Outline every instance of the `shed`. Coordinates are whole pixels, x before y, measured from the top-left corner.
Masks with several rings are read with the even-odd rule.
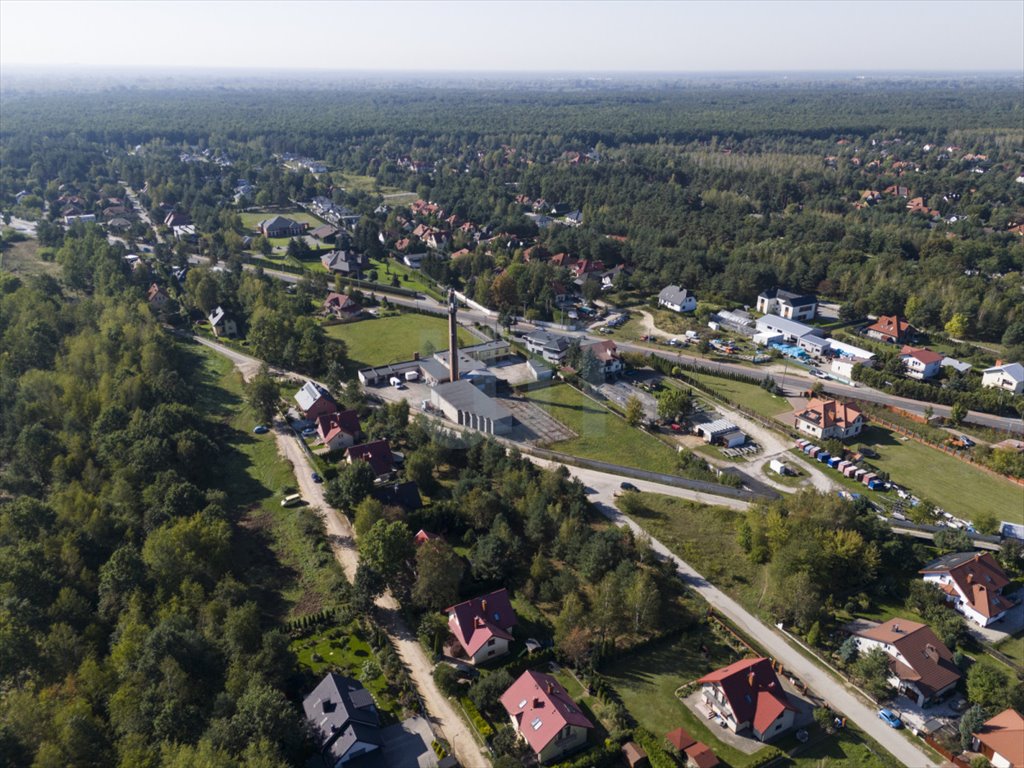
[[[857,468],[853,474],[854,479],[860,481],[865,474],[867,474],[866,470],[862,468]]]
[[[631,768],[649,768],[650,764],[646,751],[635,742],[629,741],[622,745],[621,750],[626,761]]]
[[[868,472],[861,478],[861,482],[867,485],[878,478],[877,474],[872,472]]]

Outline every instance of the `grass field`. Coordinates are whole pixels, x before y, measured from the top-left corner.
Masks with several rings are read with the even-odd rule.
[[[418,291],[429,295],[438,300],[444,300],[439,292],[426,280],[422,277],[419,271],[411,268],[399,261],[390,259],[381,261],[370,259],[371,268],[377,271],[378,281],[384,290],[391,286],[391,275],[396,275],[399,279],[398,287],[405,289]]]
[[[997,645],[996,649],[1002,653],[1015,661],[1024,668],[1024,635],[1016,635],[1018,636],[1008,638]]]
[[[428,349],[437,350],[447,349],[447,321],[443,318],[417,314],[399,315],[326,327],[327,336],[345,341],[348,349],[348,357],[352,364],[359,367],[375,366],[412,359],[414,353],[426,354]],[[460,326],[458,333],[460,346],[468,346],[481,342],[468,331]]]
[[[857,729],[849,725],[833,735],[810,743],[799,750],[795,756],[780,764],[784,766],[793,766],[797,768],[826,768],[895,768],[901,764],[885,752],[875,743],[868,739]],[[784,742],[779,745],[784,748],[788,745]]]
[[[992,476],[964,462],[910,439],[904,440],[900,436],[880,427],[869,426],[858,439],[858,443],[869,445],[878,452],[880,458],[871,460],[872,464],[887,472],[895,482],[908,486],[917,495],[933,502],[952,514],[969,518],[981,512],[997,512],[1001,519],[1024,523],[1024,507],[1021,502],[1024,492],[1021,487],[1007,480]]]
[[[675,451],[651,435],[629,426],[625,420],[568,385],[561,384],[526,393],[526,398],[577,433],[578,437],[548,445],[551,449],[577,456],[669,474],[677,474]]]
[[[774,417],[793,410],[785,398],[772,394],[757,385],[685,370],[686,375],[718,392],[723,396],[752,410],[767,417]]]
[[[22,241],[10,243],[0,252],[0,270],[23,276],[42,274],[57,275],[60,271],[60,265],[53,261],[45,261],[39,258],[40,252],[38,240],[32,239],[27,239]]]
[[[343,188],[348,192],[362,192],[401,197],[389,198],[389,203],[393,205],[411,202],[418,198],[417,194],[394,186],[378,185],[377,179],[371,176],[353,174],[340,171],[335,171],[331,173],[332,181]]]

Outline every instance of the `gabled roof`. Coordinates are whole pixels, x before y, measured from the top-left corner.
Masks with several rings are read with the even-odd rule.
[[[1011,363],[989,368],[982,371],[983,374],[998,372],[1002,372],[1017,382],[1024,382],[1024,366],[1020,363]]]
[[[226,316],[225,310],[219,305],[210,315],[208,319],[211,326],[217,326]]]
[[[810,400],[805,408],[796,412],[796,418],[813,424],[823,429],[838,427],[845,429],[854,423],[857,419],[862,418],[862,413],[857,409],[847,404],[834,400],[828,400],[815,398]]]
[[[1007,597],[1000,595],[1000,591],[1009,583],[1009,579],[990,553],[965,552],[948,554],[933,561],[922,568],[919,572],[923,574],[948,574],[953,580],[973,609],[987,618],[994,617],[1013,605],[1012,601]]]
[[[816,304],[817,300],[815,296],[811,295],[803,295],[790,292],[779,288],[761,292],[758,297],[768,299],[775,299],[794,307],[805,306]]]
[[[306,716],[322,739],[325,750],[337,760],[341,759],[355,743],[360,741],[380,746],[382,742],[379,733],[379,718],[372,695],[357,681],[332,672],[328,674],[303,701],[303,708]]]
[[[750,722],[757,731],[763,733],[788,709],[794,709],[789,703],[788,697],[778,680],[770,661],[766,658],[741,660],[699,679],[697,683],[716,683],[720,685],[738,723]]]
[[[915,359],[923,365],[927,365],[939,363],[944,359],[944,355],[925,348],[916,348],[906,345],[901,348],[900,358],[910,357]]]
[[[346,455],[350,461],[361,460],[367,461],[373,469],[377,477],[388,474],[393,469],[393,457],[389,446],[386,440],[377,440],[372,442],[347,448]]]
[[[359,304],[351,296],[331,291],[333,292],[329,292],[324,302],[324,307],[329,310],[340,311],[350,313],[359,311]]]
[[[916,334],[916,329],[905,320],[901,319],[898,315],[888,316],[882,315],[875,322],[865,328],[865,332],[869,331],[873,331],[882,335],[890,337],[897,341],[902,341],[906,336]]]
[[[1012,709],[1007,709],[984,723],[980,731],[974,735],[981,743],[1000,755],[1010,762],[1012,768],[1024,768],[1024,716]]]
[[[296,394],[295,399],[300,409],[304,412],[309,411],[315,403],[322,399],[326,399],[333,403],[333,399],[327,391],[311,380],[307,380]]]
[[[259,229],[266,231],[282,228],[291,228],[299,225],[299,223],[289,218],[278,215],[266,220],[261,221],[259,224]]]
[[[675,285],[668,285],[660,291],[658,296],[659,302],[669,303],[682,306],[690,295],[688,290]]]
[[[387,506],[397,506],[409,511],[419,510],[422,506],[422,502],[417,483],[413,481],[408,481],[376,488],[372,492],[373,497]]]
[[[485,645],[487,641],[495,637],[513,640],[510,629],[517,624],[517,618],[511,604],[507,590],[503,588],[491,593],[471,599],[445,609],[449,616],[449,624],[453,633],[468,654],[473,655]]]
[[[902,660],[890,659],[890,670],[899,678],[913,683],[928,698],[958,680],[962,675],[954,663],[952,655],[949,650],[926,625],[899,618],[894,618],[878,626],[856,632],[858,636],[877,641],[894,647],[902,655]]]
[[[361,427],[357,411],[349,409],[349,410],[320,415],[315,419],[315,427],[322,442],[326,444],[342,434],[348,434],[354,437],[360,433]]]
[[[552,742],[563,728],[568,725],[591,729],[593,725],[554,677],[543,673],[530,670],[524,672],[502,696],[500,701],[532,749],[539,754]]]
[[[561,351],[567,350],[572,340],[566,336],[555,334],[540,330],[536,330],[525,336],[525,339],[541,346],[546,349]]]
[[[616,345],[613,340],[609,339],[589,344],[582,347],[584,351],[588,350],[592,352],[599,361],[603,363],[607,363],[619,358]]]

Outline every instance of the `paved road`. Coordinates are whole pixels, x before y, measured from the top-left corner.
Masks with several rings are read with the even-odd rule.
[[[867,704],[844,683],[809,660],[791,646],[787,640],[773,628],[768,626],[710,583],[689,565],[671,552],[656,539],[651,538],[651,548],[661,556],[674,562],[682,580],[720,613],[732,621],[742,632],[755,639],[773,657],[793,672],[832,707],[846,716],[909,768],[931,768],[937,765],[930,757],[899,733],[885,725],[878,717],[875,709]],[[607,484],[593,485],[600,493],[590,497],[600,511],[617,525],[630,527],[639,536],[643,531],[642,527],[619,511],[614,505],[614,492],[610,493]]]

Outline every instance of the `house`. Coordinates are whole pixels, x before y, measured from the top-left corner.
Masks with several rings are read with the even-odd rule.
[[[696,309],[697,301],[695,295],[691,293],[687,290],[676,285],[669,285],[661,290],[659,294],[658,301],[659,305],[676,312],[690,312]]]
[[[847,404],[835,400],[814,398],[810,400],[805,408],[796,412],[794,424],[799,431],[808,433],[821,440],[830,439],[846,440],[860,434],[865,424],[864,416],[859,410]]]
[[[1017,394],[1024,394],[1024,366],[1020,363],[1012,363],[1010,364],[1001,364],[982,371],[982,387],[1002,389]]]
[[[169,228],[188,226],[192,224],[191,218],[187,213],[176,211],[171,211],[166,216],[164,220],[164,225]]]
[[[475,664],[508,654],[510,642],[514,639],[511,630],[517,623],[517,618],[511,604],[507,590],[503,588],[491,593],[465,601],[446,609],[450,631],[470,660]]]
[[[312,230],[309,234],[316,239],[325,242],[334,242],[340,231],[335,227],[331,225],[324,225]]]
[[[394,459],[387,440],[382,439],[350,447],[346,450],[345,459],[350,464],[357,460],[362,460],[368,462],[378,479],[385,477],[393,471]]]
[[[361,427],[357,413],[354,409],[322,414],[315,419],[315,426],[320,442],[332,451],[339,450],[354,445],[361,435]]]
[[[358,279],[363,271],[369,267],[369,260],[364,255],[345,250],[333,250],[321,257],[321,263],[328,271],[339,273],[345,276],[353,276]]]
[[[321,754],[326,765],[335,768],[381,748],[380,721],[376,706],[371,694],[356,680],[330,672],[303,701],[303,709],[319,741]]]
[[[944,356],[931,350],[923,348],[916,348],[904,345],[901,350],[899,357],[903,364],[906,376],[919,380],[933,378],[940,370],[942,361]]]
[[[574,226],[578,226],[582,223],[583,215],[580,210],[575,210],[566,214],[563,220],[567,225]]]
[[[524,672],[499,699],[509,715],[514,729],[528,744],[541,763],[551,762],[585,745],[589,732],[594,726],[553,676],[529,670]]]
[[[515,425],[515,417],[496,400],[483,392],[468,379],[453,382],[440,383],[431,390],[430,397],[431,405],[441,411],[452,422],[492,435],[507,435]]]
[[[377,487],[372,492],[373,497],[386,506],[399,507],[407,511],[414,511],[422,508],[422,501],[417,484],[413,480],[390,485]]]
[[[973,734],[973,749],[984,755],[995,768],[1024,768],[1024,716],[1012,709],[1007,709],[984,723],[979,731]]]
[[[625,264],[620,264],[603,272],[601,276],[602,290],[611,290],[616,287],[621,285],[623,279],[629,276],[632,271]]]
[[[296,394],[294,398],[300,410],[305,418],[312,420],[322,415],[332,413],[338,410],[337,404],[325,388],[308,379]]]
[[[147,300],[150,306],[157,309],[162,309],[171,300],[163,287],[159,286],[153,282],[147,292]]]
[[[349,296],[332,291],[328,293],[323,305],[325,312],[333,316],[338,319],[351,319],[359,315],[362,310],[358,303]]]
[[[107,222],[108,229],[117,230],[126,230],[132,227],[131,223],[128,219],[121,217],[114,217]]]
[[[781,335],[787,341],[792,342],[808,336],[815,336],[823,340],[825,334],[821,329],[812,327],[799,322],[776,315],[769,314],[757,319],[755,326],[757,334]]]
[[[301,236],[305,231],[307,227],[305,223],[296,221],[282,216],[276,216],[259,222],[258,228],[263,235],[268,238],[277,238]]]
[[[763,314],[774,314],[790,320],[810,320],[814,318],[816,313],[817,300],[814,296],[797,294],[777,288],[760,293],[757,299],[756,310]]]
[[[583,345],[580,350],[584,353],[588,351],[594,354],[598,361],[601,365],[603,374],[607,378],[619,373],[623,370],[624,366],[621,356],[617,351],[616,343],[610,339],[602,341]]]
[[[1015,603],[1009,597],[1002,595],[1002,590],[1010,583],[1005,573],[990,553],[961,552],[947,554],[927,564],[920,571],[926,583],[934,583],[945,593],[947,601],[952,603],[956,609],[971,621],[984,627],[1001,619]]]
[[[75,214],[68,214],[64,216],[65,225],[71,225],[77,222],[80,223],[92,223],[96,222],[96,218],[95,214],[89,213],[79,213]]]
[[[900,693],[916,701],[919,706],[939,698],[954,688],[961,678],[961,673],[954,663],[952,655],[949,650],[926,625],[899,618],[894,618],[882,624],[854,633],[860,653],[866,653],[876,648],[882,649],[889,655],[890,683]]]
[[[646,751],[634,741],[629,741],[622,745],[621,750],[623,757],[630,768],[650,768],[650,762]]]
[[[865,335],[871,338],[889,343],[900,343],[915,338],[918,330],[897,315],[889,316],[882,315],[874,323],[864,328]]]
[[[540,354],[545,361],[554,363],[561,362],[564,358],[569,348],[571,341],[569,337],[550,333],[545,331],[537,330],[523,337],[529,352],[533,354]]]
[[[940,368],[951,368],[961,374],[966,373],[974,367],[969,363],[963,362],[950,357],[944,357],[940,364]]]
[[[702,697],[704,705],[724,722],[725,726],[736,733],[749,729],[758,741],[767,741],[778,736],[793,726],[797,713],[777,677],[770,660],[766,658],[741,660],[701,678],[697,682],[702,684]]]
[[[414,536],[414,542],[417,546],[433,540],[436,541],[444,541],[444,537],[439,534],[429,532],[424,529],[420,529]]]
[[[209,323],[213,332],[216,337],[235,337],[237,334],[237,322],[227,314],[225,310],[219,305],[208,317]]]
[[[694,739],[684,728],[680,727],[666,734],[665,738],[678,752],[685,756],[687,768],[714,768],[721,763],[711,749],[705,744]]]

